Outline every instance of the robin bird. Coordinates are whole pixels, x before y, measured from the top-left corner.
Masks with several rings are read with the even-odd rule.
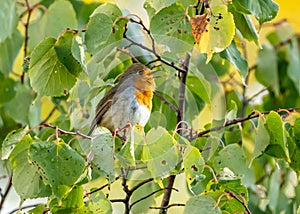
[[[152,106],[152,99],[155,88],[155,84],[153,75],[153,71],[149,69],[141,63],[135,63],[130,66],[125,71],[120,77],[119,83],[114,87],[101,99],[96,108],[95,117],[91,125],[88,135],[92,134],[97,125],[108,128],[111,132],[115,132],[118,129],[126,127],[129,124],[134,125],[138,124],[141,126],[145,126],[149,119]]]

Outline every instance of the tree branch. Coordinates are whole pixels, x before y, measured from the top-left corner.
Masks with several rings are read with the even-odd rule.
[[[12,175],[10,175],[9,178],[9,180],[6,188],[4,193],[1,197],[0,206],[0,210],[1,210],[3,206],[9,192],[12,186]]]
[[[52,125],[48,123],[43,123],[42,126],[52,128],[56,130],[56,135],[58,135],[58,133],[63,134],[74,135],[81,136],[83,138],[91,140],[92,138],[93,137],[83,134],[78,130],[75,132],[66,131],[62,129],[57,126]]]
[[[180,78],[180,82],[178,100],[177,122],[178,126],[177,133],[181,135],[182,133],[182,128],[181,130],[182,125],[181,121],[183,121],[183,116],[185,100],[186,80],[190,59],[190,54],[187,53],[184,62],[182,66],[185,71],[186,72],[181,73]],[[160,213],[166,213],[168,209],[165,209],[169,204],[170,199],[176,175],[170,175],[167,179],[165,190],[161,204],[162,210],[161,208]]]
[[[300,107],[294,107],[296,108],[279,109],[262,112],[260,114],[256,114],[258,113],[254,111],[246,117],[242,118],[237,118],[233,120],[228,121],[224,124],[220,126],[214,127],[212,128],[198,133],[191,139],[189,140],[193,140],[196,138],[201,137],[211,132],[217,131],[229,126],[244,122],[254,118],[260,117],[258,116],[262,115],[266,115],[270,113],[272,111],[279,112],[283,111],[292,112],[299,111],[300,109]]]

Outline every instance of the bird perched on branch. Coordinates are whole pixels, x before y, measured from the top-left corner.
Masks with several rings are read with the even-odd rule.
[[[152,99],[155,88],[155,84],[153,74],[155,71],[150,70],[144,65],[140,63],[134,63],[126,69],[120,77],[119,83],[108,92],[97,105],[94,119],[91,125],[88,135],[92,134],[97,125],[108,128],[112,132],[125,127],[129,124],[134,125],[138,124],[141,126],[145,126],[149,119],[152,106]]]

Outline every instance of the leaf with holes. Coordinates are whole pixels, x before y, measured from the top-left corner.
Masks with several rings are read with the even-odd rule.
[[[189,188],[196,194],[201,192],[199,191],[195,191],[199,189],[202,190],[202,186],[201,181],[205,178],[202,174],[204,167],[205,162],[201,155],[200,150],[195,147],[191,146],[187,146],[187,147],[184,152],[183,158],[184,170],[186,176],[186,180],[189,186]]]
[[[223,172],[223,171],[225,167],[232,171],[236,176],[242,176],[245,174],[247,167],[248,169],[246,162],[246,158],[242,148],[237,144],[230,144],[222,149],[219,153],[217,157],[215,157],[213,165],[217,173]]]
[[[179,155],[180,153],[171,135],[162,127],[158,127],[157,129],[151,129],[147,134],[146,138],[146,142],[143,148],[142,159],[147,165],[148,168],[151,173],[153,178],[158,179],[169,175],[172,170],[176,167],[179,162],[180,157]]]
[[[40,171],[40,173],[43,178],[45,183],[50,185],[54,194],[60,199],[61,198],[70,191],[71,186],[78,182],[81,175],[82,175],[85,168],[85,162],[83,158],[68,145],[61,141],[49,142],[43,142],[33,142],[30,148],[29,152],[30,158]]]
[[[123,38],[124,27],[127,20],[120,20],[113,26],[114,22],[118,17],[122,16],[122,12],[120,10],[116,5],[110,4],[104,4],[96,8],[90,18],[85,35],[85,39],[88,51],[92,54],[96,54],[104,48],[111,44],[120,40]],[[120,43],[115,43],[118,44]]]
[[[192,30],[191,26],[188,20],[186,19],[185,14],[185,9],[180,3],[176,2],[170,6],[163,9],[153,16],[150,23],[150,30],[152,34],[160,36],[161,35],[165,35],[183,40],[188,43],[192,45],[193,45],[194,40],[192,34],[191,35]]]
[[[227,6],[223,5],[219,5],[211,8],[211,14],[208,18],[208,23],[205,30],[202,35],[199,42],[198,47],[201,53],[206,53],[207,57],[206,64],[211,60],[213,53],[218,53],[222,51],[230,45],[234,37],[235,33],[235,26],[233,16],[230,12],[227,11]]]
[[[12,183],[16,191],[21,198],[21,200],[25,199],[32,198],[46,197],[51,195],[51,191],[50,187],[45,185],[42,178],[39,173],[37,168],[31,163],[28,156],[29,148],[33,140],[28,134],[21,139],[12,152],[9,158],[12,168],[13,172]]]
[[[92,141],[90,150],[92,157],[92,165],[96,165],[96,169],[104,171],[107,177],[110,181],[113,179],[114,175],[114,160],[113,141],[112,136],[110,132],[102,132],[102,133],[93,138]]]

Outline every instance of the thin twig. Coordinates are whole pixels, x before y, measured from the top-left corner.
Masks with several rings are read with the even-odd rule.
[[[161,100],[169,107],[175,112],[178,112],[178,108],[169,101],[163,96],[158,92],[156,91],[154,91],[154,95],[156,96]]]
[[[58,132],[61,134],[76,135],[83,137],[81,138],[90,139],[91,141],[92,137],[81,133],[81,132],[77,130],[76,132],[66,131],[62,129],[57,126],[52,125],[48,123],[43,123],[42,126],[51,128],[55,129],[57,134],[58,134]]]
[[[172,207],[179,206],[185,206],[185,204],[177,203],[173,203],[175,204],[170,204],[164,207],[149,207],[149,209],[158,209],[162,210],[162,209],[166,211],[168,209]]]
[[[159,61],[173,68],[182,73],[184,73],[187,71],[183,69],[182,68],[175,65],[174,62],[170,62],[161,57],[161,55],[157,53],[155,46],[155,41],[153,36],[148,28],[146,28],[146,27],[142,21],[141,18],[136,15],[132,14],[130,14],[126,16],[122,16],[115,20],[113,26],[115,26],[118,20],[123,19],[125,19],[133,23],[135,23],[141,26],[144,31],[146,31],[151,40],[151,48],[149,48],[146,46],[140,43],[139,43],[128,37],[127,36],[126,34],[128,30],[128,27],[127,22],[124,27],[125,29],[123,34],[123,38],[127,39],[131,44],[139,47],[153,54],[157,59],[157,61]],[[135,20],[134,18],[130,18],[128,17],[133,16],[139,20]]]
[[[241,118],[237,118],[233,120],[228,121],[224,124],[220,126],[214,127],[210,129],[197,133],[191,140],[195,139],[196,138],[201,137],[211,132],[217,131],[229,126],[244,122],[254,118],[256,118],[260,116],[260,114],[258,114],[254,111],[247,116],[248,117]],[[262,112],[261,111],[261,115],[266,115],[270,113],[272,111],[279,112],[283,110],[281,109],[276,109],[278,110],[273,110]],[[300,107],[295,107],[297,108],[288,108],[284,110],[291,112],[298,111],[300,110]]]
[[[165,189],[166,188],[162,188],[157,190],[153,192],[152,192],[141,198],[140,198],[132,203],[130,206],[130,209],[136,204],[146,199],[159,192]],[[175,188],[174,190],[176,190]]]
[[[21,210],[32,208],[34,208],[40,205],[42,205],[47,206],[44,204],[34,204],[30,205],[24,206],[20,208],[17,208],[9,212],[8,214],[13,214]]]
[[[111,183],[108,183],[100,187],[89,192],[84,195],[84,199],[85,198],[92,194],[102,190],[103,189],[109,186]],[[121,176],[117,176],[113,182],[117,181]]]
[[[41,125],[45,123],[50,119],[53,114],[54,114],[55,110],[57,110],[57,106],[55,105],[51,110],[45,119],[40,123]]]
[[[0,203],[0,210],[1,210],[3,206],[9,192],[12,186],[12,175],[10,175],[9,178],[6,189],[5,190],[5,191],[2,196]]]
[[[229,190],[225,190],[226,193],[237,200],[241,205],[243,205],[247,214],[251,214],[250,210],[249,209],[246,204],[245,200],[243,200],[239,199],[237,195],[236,195],[230,191]]]
[[[29,26],[31,15],[33,10],[34,9],[30,7],[29,2],[28,0],[25,0],[25,5],[28,13],[27,15],[26,22],[24,24],[25,29],[24,38],[24,60],[27,56],[27,52],[29,36]],[[25,72],[23,69],[21,76],[21,81],[22,85],[24,82]]]

